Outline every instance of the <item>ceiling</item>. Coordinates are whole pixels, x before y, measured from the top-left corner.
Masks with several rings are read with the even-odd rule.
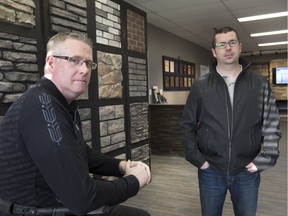
[[[282,30],[287,29],[287,17],[276,18],[270,19],[246,22],[241,23],[236,19],[242,17],[266,14],[271,13],[287,11],[287,0],[124,0],[128,3],[146,12],[147,14],[147,22],[166,31],[170,32],[182,38],[192,42],[206,49],[211,50],[211,42],[214,31],[213,29],[228,26],[233,28],[239,33],[243,48],[242,49],[242,54],[258,54],[283,53],[287,53],[287,45],[282,45],[262,47],[257,46],[260,43],[267,43],[281,41],[287,41],[287,34],[270,36],[256,37],[252,38],[249,34],[271,31]]]

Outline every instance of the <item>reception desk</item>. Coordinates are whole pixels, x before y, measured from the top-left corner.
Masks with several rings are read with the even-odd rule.
[[[152,154],[167,154],[184,155],[181,144],[181,138],[180,121],[184,107],[184,105],[155,104],[151,104],[149,107],[150,111],[150,127],[151,134],[150,145]]]

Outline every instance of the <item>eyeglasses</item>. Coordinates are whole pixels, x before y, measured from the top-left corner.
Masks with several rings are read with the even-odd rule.
[[[97,68],[97,63],[87,60],[82,59],[77,57],[59,56],[54,55],[52,56],[60,59],[67,60],[67,61],[72,63],[76,66],[80,66],[79,67],[83,65],[83,63],[85,63],[87,68],[93,70]]]
[[[239,41],[235,40],[231,40],[227,42],[223,42],[217,43],[216,42],[215,47],[221,49],[225,48],[228,43],[230,47],[235,47],[239,45],[241,43]]]

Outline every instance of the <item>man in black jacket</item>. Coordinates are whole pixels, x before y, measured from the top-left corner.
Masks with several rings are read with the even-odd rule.
[[[44,77],[20,97],[10,108],[0,124],[0,198],[21,205],[36,207],[50,207],[62,205],[70,210],[73,214],[82,215],[92,211],[102,206],[111,206],[108,216],[149,216],[147,212],[143,210],[117,205],[131,197],[136,195],[140,189],[149,183],[151,174],[148,166],[140,161],[123,161],[95,152],[87,146],[83,138],[77,104],[73,101],[85,91],[89,83],[92,70],[96,69],[97,64],[93,62],[92,47],[92,41],[84,35],[78,33],[64,32],[51,37],[47,45],[47,52]],[[117,180],[105,181],[91,178],[89,173],[106,176],[118,176]]]
[[[279,114],[271,90],[266,79],[249,70],[250,63],[240,57],[242,45],[237,32],[229,27],[224,27],[215,31],[212,42],[212,52],[216,60],[210,65],[210,72],[194,82],[188,97],[181,121],[183,136],[182,144],[185,152],[186,158],[190,163],[199,168],[198,174],[202,216],[221,216],[227,190],[230,191],[234,212],[238,216],[255,216],[257,208],[258,190],[260,182],[260,172],[274,166],[279,155],[278,144],[281,135],[279,127]]]

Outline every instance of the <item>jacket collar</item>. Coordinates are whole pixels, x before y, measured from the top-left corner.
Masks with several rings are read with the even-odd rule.
[[[239,64],[242,65],[242,71],[246,71],[249,67],[251,64],[249,61],[242,57],[240,57],[239,60]],[[215,58],[210,65],[210,71],[215,72],[216,72],[217,61]]]
[[[50,80],[43,76],[37,83],[36,86],[42,87],[43,88],[47,91],[51,93],[63,106],[65,106],[67,110],[71,110],[72,108],[74,111],[74,107],[78,107],[75,101],[74,101],[70,104],[69,105],[66,99],[63,95],[58,89],[54,83]]]

